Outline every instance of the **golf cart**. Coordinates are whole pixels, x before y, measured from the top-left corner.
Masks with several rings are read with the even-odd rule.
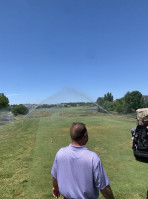
[[[137,114],[137,126],[131,129],[132,136],[133,144],[132,146],[133,152],[136,158],[144,157],[148,158],[148,108],[141,108],[136,110]]]

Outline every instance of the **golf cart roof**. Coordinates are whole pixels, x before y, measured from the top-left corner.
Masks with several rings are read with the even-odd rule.
[[[144,118],[148,116],[148,108],[140,108],[142,109],[138,109],[136,110],[137,114],[137,119],[142,121]]]

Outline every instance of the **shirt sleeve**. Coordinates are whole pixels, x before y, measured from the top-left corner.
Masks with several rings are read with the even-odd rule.
[[[57,179],[57,159],[56,156],[52,167],[51,173],[54,178]]]
[[[104,169],[100,158],[99,157],[95,157],[93,160],[93,170],[94,180],[96,187],[100,190],[104,189],[106,186],[110,184],[110,182],[109,178],[108,178],[106,173]]]

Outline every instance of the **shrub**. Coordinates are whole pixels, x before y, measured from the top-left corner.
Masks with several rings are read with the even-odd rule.
[[[28,108],[23,105],[19,104],[21,105],[16,105],[12,107],[12,110],[11,110],[14,115],[19,115],[20,114],[24,115],[28,113],[29,112]]]

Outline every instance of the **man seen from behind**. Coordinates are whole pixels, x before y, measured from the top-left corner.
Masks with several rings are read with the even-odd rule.
[[[94,152],[89,150],[85,145],[88,140],[88,135],[87,130],[85,124],[77,122],[79,123],[73,123],[70,129],[70,135],[73,143],[66,147],[62,148],[57,152],[53,166],[51,172],[52,176],[53,190],[53,195],[56,199],[61,195],[66,199],[97,199],[99,196],[99,191],[101,192],[105,199],[115,199],[110,186],[110,182],[107,176],[100,159],[98,155]]]

